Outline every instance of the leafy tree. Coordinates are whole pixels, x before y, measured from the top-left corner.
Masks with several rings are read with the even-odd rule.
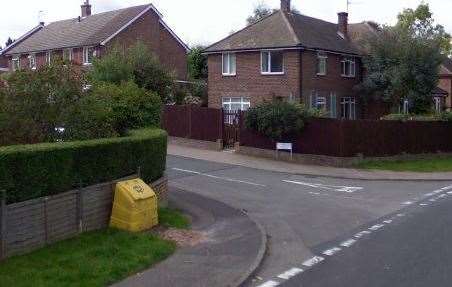
[[[197,46],[193,48],[192,48],[188,56],[188,66],[189,76],[191,79],[198,80],[203,80],[207,79],[208,75],[207,58],[207,56],[202,54],[202,50],[203,51],[205,47],[201,46]]]
[[[6,42],[5,45],[5,47],[7,47],[13,43],[14,41],[10,38],[12,37],[9,37]]]
[[[117,48],[113,48],[111,51],[100,59],[97,58],[94,60],[93,67],[88,76],[90,81],[95,82],[104,82],[113,83],[118,85],[122,83],[128,81],[133,80],[133,68],[127,59]]]
[[[247,24],[249,25],[253,24],[270,15],[277,10],[275,9],[270,9],[268,6],[261,2],[256,6],[255,7],[252,15],[250,15],[247,19]]]
[[[368,54],[364,59],[364,65],[367,72],[362,84],[357,87],[366,97],[371,95],[397,106],[405,98],[410,101],[410,113],[424,113],[430,110],[432,101],[431,94],[438,82],[439,68],[445,56],[451,52],[450,37],[441,25],[435,25],[428,4],[421,4],[416,10],[406,9],[398,16],[398,23],[393,27],[383,26],[380,32],[368,38],[366,42]]]

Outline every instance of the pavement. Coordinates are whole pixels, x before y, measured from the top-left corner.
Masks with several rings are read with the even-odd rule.
[[[215,151],[184,146],[170,143],[168,147],[168,154],[172,155],[192,158],[214,162],[235,165],[252,168],[258,168],[264,170],[281,172],[286,173],[291,173],[301,175],[318,176],[347,179],[380,180],[386,181],[391,180],[420,181],[449,181],[452,177],[452,172],[425,173],[411,172],[376,171],[345,168],[338,168],[321,166],[305,165],[285,162],[268,159],[249,156],[238,154],[232,151]]]
[[[182,151],[172,146],[167,159],[167,170],[170,187],[181,189],[222,202],[237,209],[246,211],[249,217],[263,226],[268,235],[268,253],[252,280],[244,286],[275,286],[293,281],[300,269],[304,270],[303,263],[314,266],[320,256],[326,259],[325,250],[328,254],[337,253],[334,248],[345,242],[345,249],[353,250],[350,236],[369,228],[379,229],[382,222],[392,220],[392,226],[383,222],[384,227],[399,226],[397,222],[404,220],[399,218],[398,214],[406,215],[413,207],[422,208],[423,201],[433,199],[441,192],[452,191],[452,177],[441,180],[418,181],[405,179],[401,181],[378,178],[377,180],[347,179],[336,177],[299,174],[296,165],[251,158],[241,156],[237,158],[232,154],[218,152],[198,151],[186,148]],[[363,256],[360,260],[355,261],[346,268],[358,268],[360,264],[370,263],[375,253],[366,254],[363,249],[356,257]],[[434,242],[435,233],[427,233],[425,241]],[[321,275],[329,276],[329,268],[327,268],[310,282],[316,281]],[[395,236],[392,242],[386,238],[381,244],[391,246],[396,240]],[[407,248],[414,249],[418,247],[414,241],[408,241]],[[333,284],[331,280],[322,285],[312,286],[341,286]],[[359,276],[358,272],[352,274],[348,282],[353,282],[353,276]],[[370,286],[371,285],[351,284],[342,286]],[[399,286],[396,284],[376,285],[371,286]],[[293,286],[305,286],[296,281]],[[197,159],[208,155],[209,160]],[[410,237],[408,233],[402,240]],[[360,271],[369,272],[370,268]],[[175,156],[182,153],[187,156]],[[307,272],[297,276],[306,276]],[[387,250],[386,257],[391,253]],[[423,225],[429,225],[426,220]],[[416,236],[411,232],[411,238]],[[323,268],[321,263],[317,268]]]
[[[179,209],[190,216],[192,220],[192,230],[203,235],[203,240],[195,246],[178,248],[173,256],[151,268],[114,285],[116,287],[137,287],[142,286],[177,287],[208,287],[217,286],[222,287],[230,286],[234,287],[243,284],[256,269],[263,258],[266,248],[266,238],[263,229],[240,210],[232,208],[225,204],[211,199],[176,188],[171,188],[169,195],[169,201],[170,207]]]

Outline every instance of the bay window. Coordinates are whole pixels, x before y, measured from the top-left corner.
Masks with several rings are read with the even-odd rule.
[[[341,62],[341,72],[343,77],[355,77],[356,73],[356,65],[355,58],[351,57],[344,57]]]
[[[283,51],[265,51],[261,52],[261,73],[264,74],[283,74],[284,72],[284,68]]]
[[[236,74],[236,54],[234,53],[223,53],[222,56],[222,75],[227,76],[235,76]]]

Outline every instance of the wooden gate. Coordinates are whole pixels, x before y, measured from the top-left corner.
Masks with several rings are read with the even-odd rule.
[[[235,143],[239,141],[240,124],[241,116],[241,111],[237,110],[238,111],[228,110],[223,110],[223,143],[224,149],[234,149]]]

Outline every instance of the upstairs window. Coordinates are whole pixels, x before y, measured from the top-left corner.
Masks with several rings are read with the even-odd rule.
[[[29,64],[29,68],[33,70],[37,69],[36,68],[36,58],[35,54],[31,54],[28,56]]]
[[[20,69],[20,56],[14,56],[12,59],[12,67],[13,71],[21,70]]]
[[[341,66],[342,76],[345,77],[355,77],[356,73],[356,67],[355,58],[351,57],[344,57],[341,62]]]
[[[222,75],[227,76],[235,76],[236,74],[236,54],[234,53],[226,53],[222,54]]]
[[[73,59],[73,49],[66,49],[64,50],[63,51],[63,60],[67,62],[71,62]]]
[[[284,72],[283,65],[284,67],[283,55],[283,51],[265,51],[261,52],[261,73],[264,74],[283,74]]]
[[[84,48],[83,49],[83,64],[86,65],[91,65],[94,57],[95,57],[95,51],[94,47],[86,47]]]
[[[326,54],[324,53],[319,52],[317,56],[317,75],[326,75],[327,73],[327,58],[328,58]]]

